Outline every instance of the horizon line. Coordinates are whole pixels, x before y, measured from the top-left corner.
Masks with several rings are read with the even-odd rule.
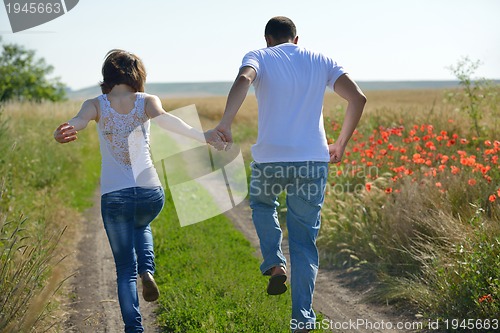
[[[420,82],[441,83],[458,83],[461,82],[457,79],[403,79],[393,80],[389,79],[375,80],[356,80],[357,83],[416,83]],[[205,84],[222,83],[226,84],[234,82],[230,80],[227,81],[223,80],[215,80],[213,81],[168,81],[162,82],[158,81],[150,82],[146,82],[145,85],[168,84]],[[81,90],[97,87],[99,87],[99,83],[94,84],[96,85],[91,85],[80,88],[75,89],[68,86],[69,91],[75,92]],[[495,79],[486,79],[487,81],[491,81],[495,82],[500,83],[500,78]],[[484,78],[478,78],[475,80],[480,80]]]

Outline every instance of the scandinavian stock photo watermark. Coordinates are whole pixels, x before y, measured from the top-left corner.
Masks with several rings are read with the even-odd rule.
[[[424,330],[437,331],[444,330],[448,331],[465,330],[475,331],[479,330],[496,331],[500,328],[500,320],[496,318],[492,319],[443,319],[415,321],[402,321],[394,322],[383,320],[372,320],[359,318],[357,319],[351,319],[343,321],[338,321],[326,319],[312,323],[305,323],[299,322],[295,319],[290,320],[290,328],[293,330],[309,330],[318,329],[340,331],[357,331],[361,330],[374,331],[391,331],[396,330],[399,332],[407,331],[412,332]]]
[[[67,13],[71,10],[78,4],[79,0],[40,0],[36,1],[30,0],[4,0],[5,7],[13,33],[15,33],[29,29],[43,24],[53,20]]]
[[[361,166],[354,168],[348,164],[347,166],[334,164],[318,166],[318,162],[309,162],[284,164],[264,163],[263,164],[252,162],[252,180],[249,185],[251,194],[258,196],[267,196],[276,197],[284,192],[289,196],[297,196],[310,201],[322,194],[331,195],[338,195],[348,192],[358,192],[362,190],[366,187],[365,180],[369,178],[375,179],[379,177],[379,168],[375,166]],[[342,180],[337,183],[336,180]]]

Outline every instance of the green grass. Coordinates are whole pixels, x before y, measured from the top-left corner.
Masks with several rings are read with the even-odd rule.
[[[79,140],[73,143],[62,145],[57,143],[53,138],[52,133],[59,123],[68,120],[79,110],[76,103],[66,103],[58,104],[48,103],[38,104],[8,104],[5,108],[5,113],[4,117],[7,127],[3,136],[2,151],[0,158],[0,167],[3,171],[2,176],[7,186],[6,192],[3,200],[4,205],[10,203],[9,211],[17,212],[21,211],[36,219],[43,218],[42,210],[29,208],[50,208],[56,198],[64,201],[65,205],[82,210],[90,205],[90,197],[98,183],[100,159],[94,125],[90,125],[88,129],[79,133]]]
[[[71,231],[64,228],[79,220],[79,212],[90,205],[90,198],[97,184],[99,156],[96,152],[97,146],[94,134],[87,131],[82,133],[79,141],[70,145],[61,145],[55,142],[52,136],[53,131],[60,123],[69,119],[78,111],[78,105],[72,102],[58,104],[50,103],[37,104],[23,103],[6,104],[0,113],[0,200],[0,332],[26,332],[32,329],[36,331],[44,331],[50,327],[56,328],[60,319],[55,319],[58,312],[58,299],[54,294],[64,279],[71,274],[65,267],[65,261],[60,262],[70,252],[64,247],[72,240]]]
[[[255,250],[225,216],[221,215],[200,223],[181,228],[176,217],[175,209],[170,196],[167,191],[167,200],[164,210],[152,226],[155,239],[157,274],[157,281],[161,289],[160,306],[158,320],[164,332],[194,333],[203,332],[289,332],[291,313],[291,305],[290,292],[277,296],[268,296],[265,291],[267,284],[267,277],[263,277],[259,270],[260,260],[254,256]]]

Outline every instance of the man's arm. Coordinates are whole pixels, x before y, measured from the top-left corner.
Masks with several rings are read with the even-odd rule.
[[[330,163],[336,163],[341,161],[345,148],[355,129],[359,121],[366,103],[366,97],[357,85],[347,74],[342,74],[336,81],[334,85],[334,91],[348,102],[345,118],[342,127],[341,132],[336,140],[334,144],[329,145],[330,159]]]
[[[241,68],[236,79],[235,80],[228,95],[224,114],[219,124],[215,129],[224,136],[224,141],[228,143],[232,143],[231,125],[245,98],[252,83],[256,79],[257,74],[254,68],[247,66]]]
[[[95,105],[93,100],[86,100],[82,105],[81,109],[76,116],[69,121],[60,125],[54,132],[54,139],[60,143],[67,143],[76,140],[78,131],[83,130],[88,124],[92,120],[97,120],[97,109]]]

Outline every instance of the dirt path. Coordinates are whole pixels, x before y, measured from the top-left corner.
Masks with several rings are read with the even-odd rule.
[[[75,276],[70,281],[69,291],[70,301],[66,306],[68,312],[64,327],[64,333],[120,333],[124,331],[117,295],[115,267],[111,251],[104,228],[100,212],[100,193],[96,190],[93,206],[84,213],[83,219],[80,223],[79,234],[75,240],[78,244],[76,248],[77,271]],[[155,303],[148,303],[142,300],[140,294],[140,306],[146,333],[155,333],[160,331],[155,325],[155,317],[154,313]],[[139,293],[142,289],[139,278]]]
[[[411,330],[399,330],[395,329],[398,323],[407,323],[412,324],[410,320],[394,313],[394,310],[387,306],[377,306],[366,303],[363,298],[363,293],[349,289],[342,285],[342,281],[339,272],[320,268],[318,273],[313,306],[316,312],[320,312],[330,322],[328,327],[335,328],[333,331],[337,333],[345,332],[356,333],[370,333],[411,332]],[[258,237],[255,231],[251,217],[251,210],[248,204],[248,201],[244,201],[226,214],[251,243],[256,249],[257,254],[260,256]],[[289,263],[289,258],[288,243],[285,238],[282,245],[282,249]],[[393,329],[389,329],[392,325]]]
[[[84,213],[84,218],[81,222],[80,235],[75,239],[78,265],[78,270],[69,287],[70,302],[66,305],[68,312],[64,326],[64,332],[73,333],[87,332],[98,333],[118,333],[123,332],[123,328],[116,290],[116,283],[114,263],[108,241],[104,230],[100,213],[100,197],[97,191],[94,197],[94,205]],[[411,330],[387,329],[389,323],[395,327],[398,322],[408,322],[407,318],[402,318],[391,312],[391,307],[377,306],[366,303],[363,299],[363,294],[343,286],[338,272],[320,269],[318,275],[314,301],[314,308],[330,321],[335,332],[370,333],[410,332]],[[256,254],[260,255],[257,236],[251,220],[251,214],[248,201],[244,201],[226,214],[256,249]],[[146,333],[157,333],[161,332],[155,323],[155,303],[149,303],[142,301],[140,305]],[[288,245],[285,239],[283,246],[283,250],[288,258]],[[384,329],[376,329],[384,324]],[[143,289],[139,286],[139,291]]]

